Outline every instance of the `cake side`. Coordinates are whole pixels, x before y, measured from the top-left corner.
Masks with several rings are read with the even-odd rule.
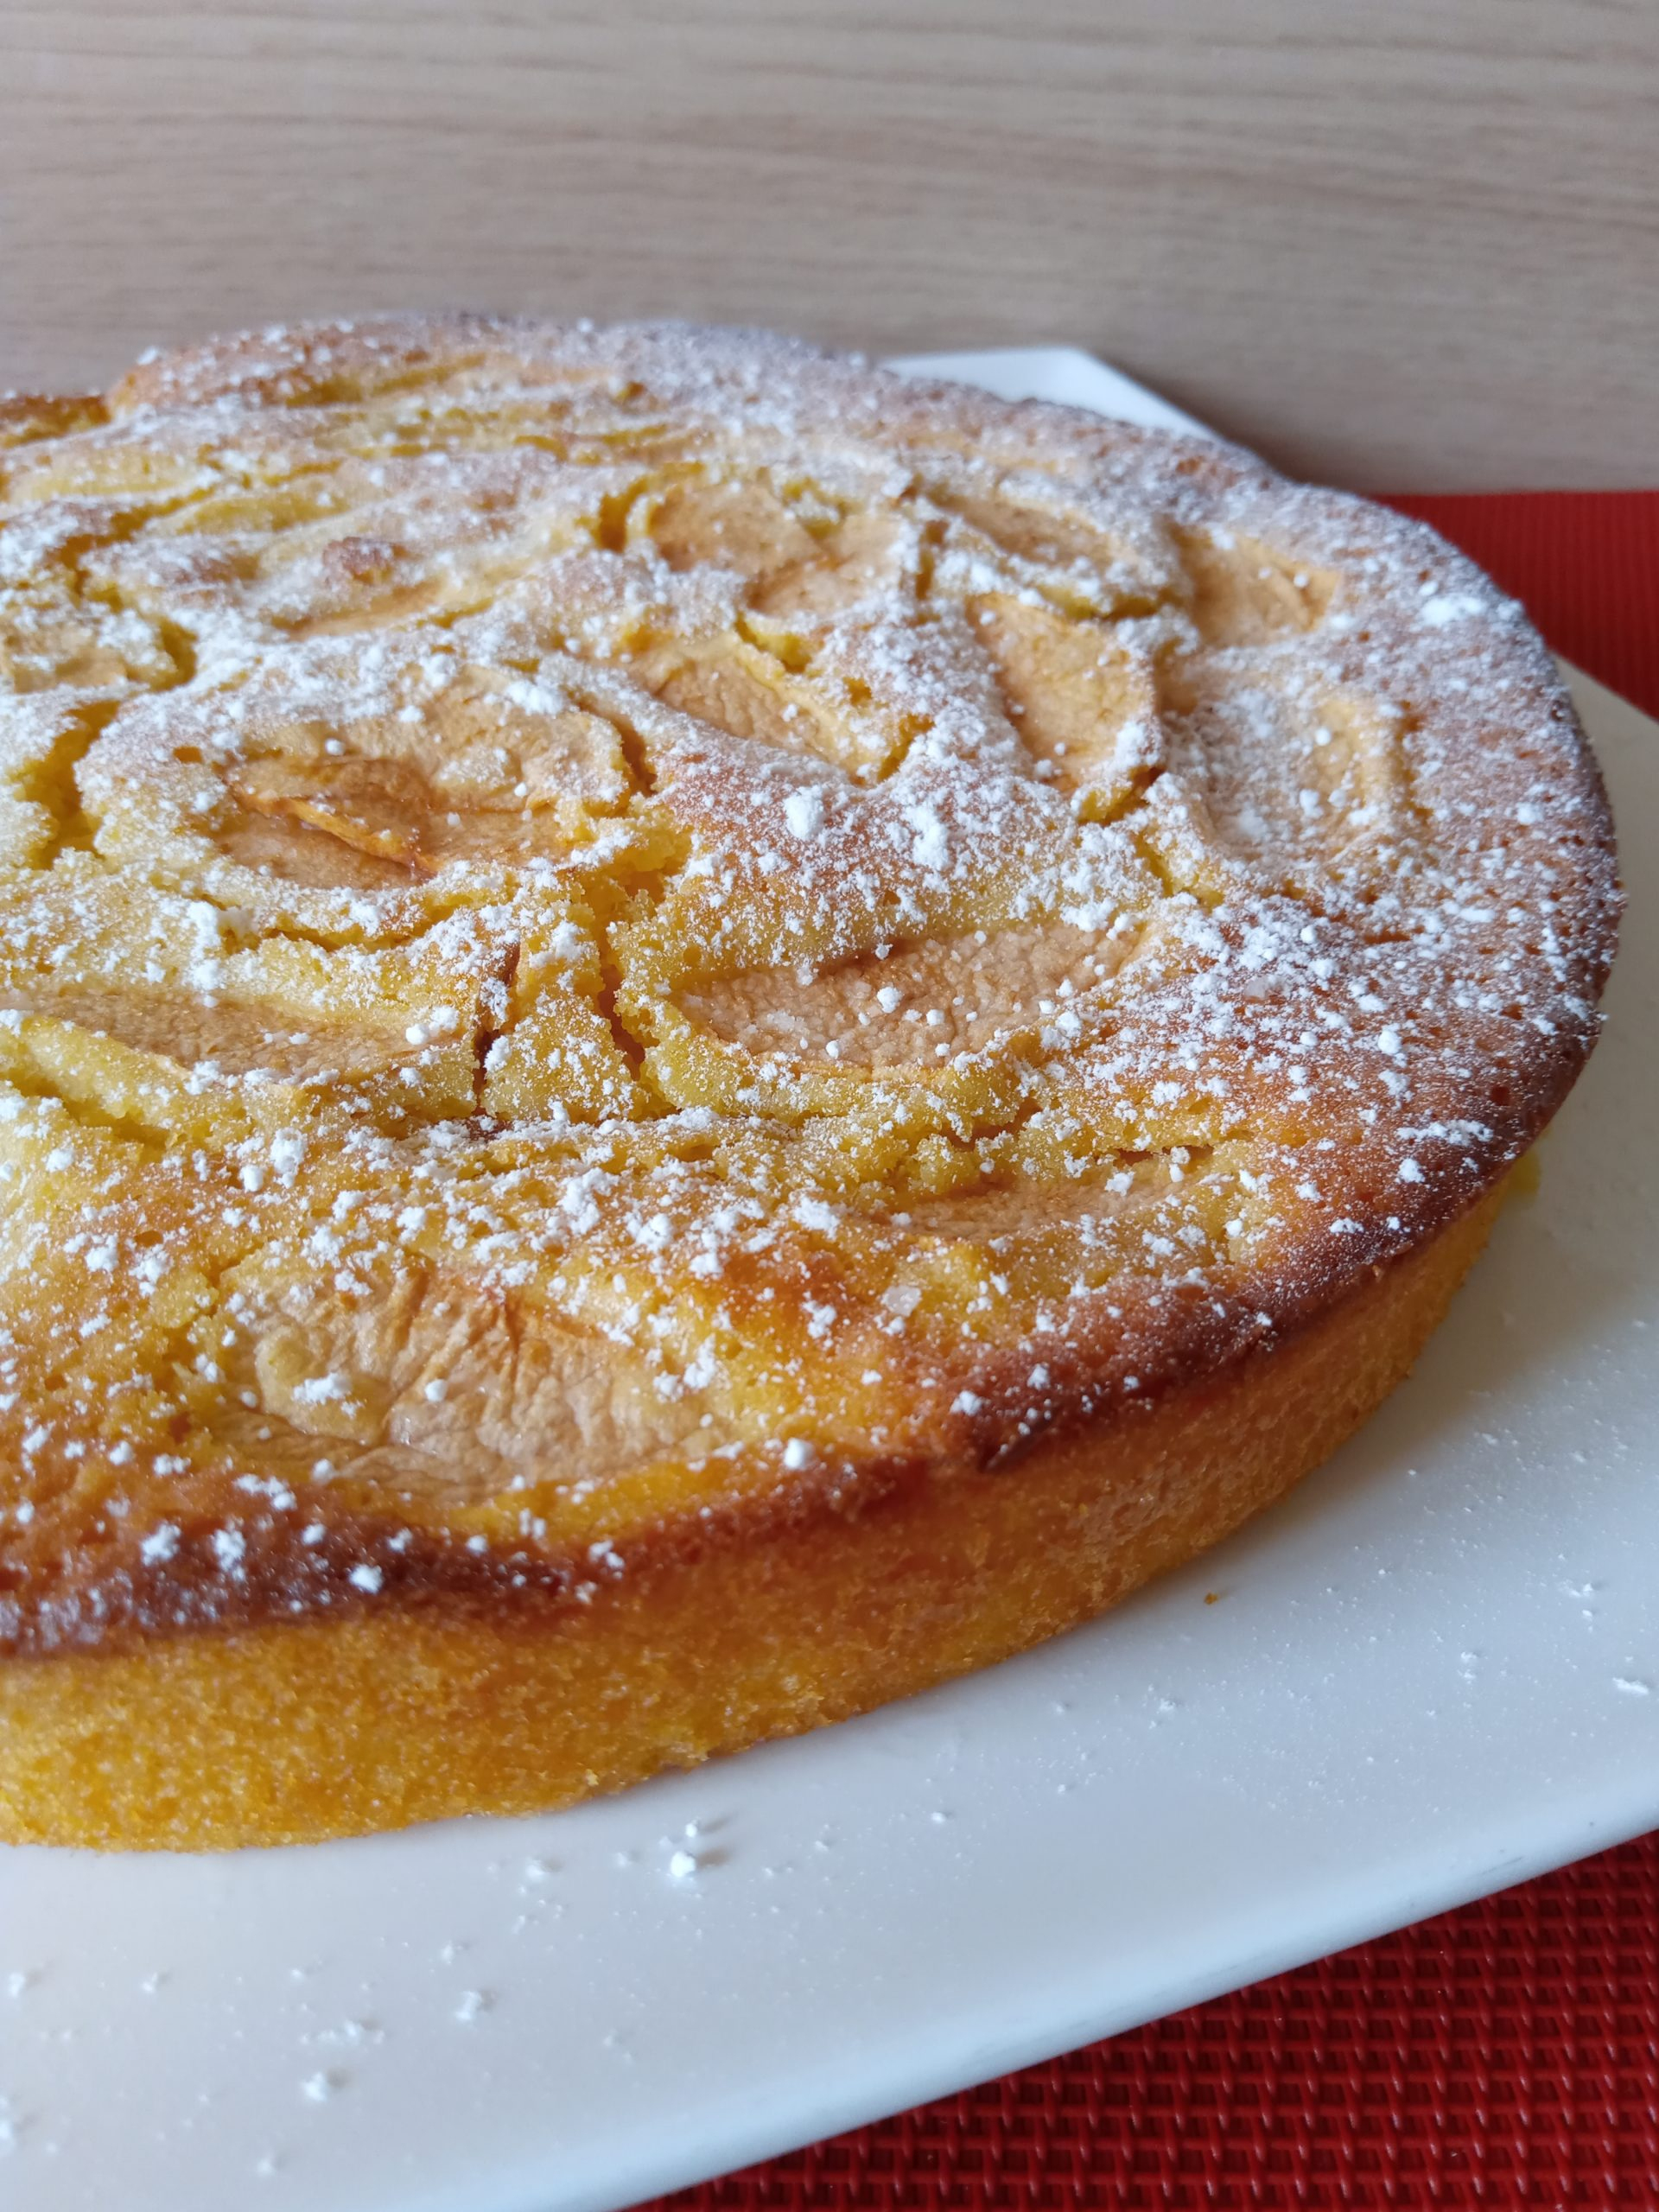
[[[868,1504],[697,1559],[659,1560],[607,1587],[549,1632],[494,1606],[435,1598],[412,1612],[370,1608],[348,1620],[262,1625],[0,1665],[0,1837],[109,1849],[205,1849],[302,1843],[470,1814],[539,1811],[844,1718],[1003,1659],[1086,1619],[1219,1541],[1320,1463],[1404,1376],[1484,1243],[1499,1193],[1416,1250],[1386,1267],[1275,1350],[1251,1352],[1220,1377],[1182,1386],[1112,1428],[1040,1443],[1016,1474],[921,1475]]]

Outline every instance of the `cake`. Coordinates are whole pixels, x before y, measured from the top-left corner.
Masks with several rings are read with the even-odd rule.
[[[0,1835],[114,1848],[298,1842],[457,1814],[542,1809],[902,1697],[1070,1627],[1225,1535],[1323,1460],[1407,1372],[1592,1045],[1618,908],[1606,803],[1569,702],[1522,611],[1430,531],[1353,497],[1293,485],[1243,451],[893,376],[762,334],[448,317],[275,329],[143,359],[108,394],[0,404]]]

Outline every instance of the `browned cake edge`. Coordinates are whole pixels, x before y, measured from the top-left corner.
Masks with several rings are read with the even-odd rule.
[[[600,1587],[589,1605],[535,1622],[488,1615],[451,1599],[416,1612],[264,1626],[110,1651],[67,1652],[0,1668],[0,1838],[113,1848],[193,1849],[302,1842],[470,1814],[538,1811],[863,1711],[1009,1656],[1093,1616],[1225,1536],[1324,1461],[1405,1376],[1484,1243],[1503,1194],[1501,1185],[1425,1244],[1386,1266],[1297,1332],[1150,1402],[1036,1447],[1012,1469],[924,1473],[853,1512],[825,1508],[801,1523]]]

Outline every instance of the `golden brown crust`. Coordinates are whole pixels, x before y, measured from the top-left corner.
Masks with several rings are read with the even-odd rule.
[[[1052,1471],[1116,1468],[1207,1390],[1262,1375],[1357,1298],[1444,1249],[1555,1109],[1590,1049],[1618,912],[1605,798],[1567,701],[1521,612],[1432,533],[1360,501],[1289,485],[1242,453],[891,378],[755,334],[520,324],[477,317],[268,331],[143,363],[105,401],[16,402],[0,421],[0,1608],[9,1730],[43,1744],[73,1682],[182,1684],[224,1665],[352,1669],[366,1652],[407,1689],[432,1638],[466,1671],[497,1645],[543,1688],[626,1616],[645,1666],[651,1608],[682,1606],[688,1637],[729,1577],[759,1577],[806,1621],[834,1618],[813,1564],[963,1503],[1029,1492],[1034,1533]],[[1030,1592],[1026,1630],[961,1629],[962,1649],[1014,1649],[1174,1554],[1164,1540]],[[732,1688],[731,1719],[582,1757],[610,1780],[810,1717]],[[893,1671],[846,1655],[839,1711],[951,1670],[944,1643]],[[415,1771],[375,1783],[393,1819],[435,1808]],[[454,1808],[510,1800],[464,1757]],[[1169,1502],[1169,1527],[1213,1535],[1231,1513]],[[254,1802],[253,1752],[227,1719],[226,1765]],[[511,1802],[571,1787],[553,1752]]]
[[[302,1842],[474,1812],[520,1813],[551,1808],[677,1766],[842,1718],[998,1660],[1085,1619],[1223,1537],[1325,1459],[1403,1376],[1480,1248],[1498,1200],[1493,1196],[1418,1251],[1382,1270],[1287,1344],[1249,1355],[1222,1378],[1188,1384],[1115,1427],[1044,1444],[1014,1471],[919,1478],[861,1511],[827,1511],[763,1542],[652,1565],[543,1631],[498,1611],[449,1607],[180,1638],[123,1653],[63,1655],[0,1669],[0,1836],[103,1847],[182,1849]]]

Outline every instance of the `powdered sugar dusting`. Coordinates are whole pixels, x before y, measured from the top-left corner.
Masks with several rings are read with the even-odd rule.
[[[383,1607],[420,1580],[585,1606],[627,1572],[631,1535],[778,1487],[830,1498],[895,1460],[986,1460],[1243,1351],[1459,1211],[1537,1131],[1588,1050],[1614,911],[1604,806],[1568,710],[1517,611],[1430,534],[1356,502],[1291,488],[1241,455],[893,381],[753,337],[470,322],[273,333],[141,365],[105,410],[10,449],[0,484],[0,961],[1,1425],[0,1639],[40,1649],[148,1626]]]

